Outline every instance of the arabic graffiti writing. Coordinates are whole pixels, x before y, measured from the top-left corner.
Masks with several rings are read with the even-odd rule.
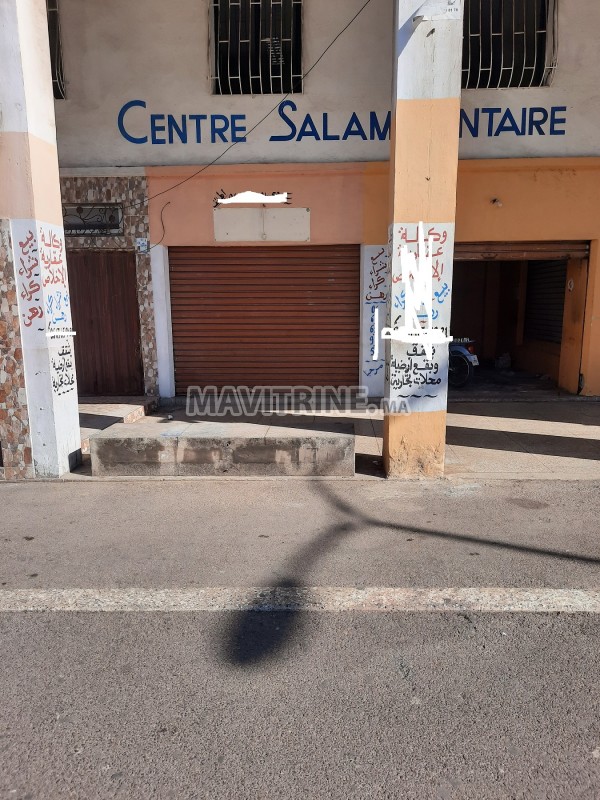
[[[436,348],[432,345],[430,358],[425,351],[425,347],[415,343],[408,350],[402,359],[392,355],[391,362],[390,382],[393,388],[401,389],[407,386],[438,386],[443,382],[439,374],[439,363],[435,360]]]
[[[50,379],[52,393],[57,396],[76,391],[76,377],[73,350],[70,300],[65,252],[64,233],[59,226],[39,223],[34,220],[13,220],[10,225],[16,264],[18,299],[22,342],[26,355],[26,364],[35,365],[33,374],[28,378],[42,386],[44,381]]]
[[[62,233],[52,229],[52,227],[39,225],[39,251],[42,268],[42,281],[45,298],[45,309],[47,320],[47,328],[49,332],[60,330],[71,330],[70,298],[68,287],[66,266],[64,256],[64,239]]]
[[[17,288],[19,296],[19,303],[21,320],[25,328],[30,328],[35,325],[35,330],[44,331],[43,316],[44,316],[43,303],[41,269],[36,236],[33,230],[28,229],[24,238],[17,237],[17,260],[18,264],[17,273]]]
[[[450,319],[454,230],[450,224],[396,224],[390,227],[391,277],[391,289],[388,306],[388,325],[381,333],[382,339],[390,341],[387,345],[388,367],[386,377],[386,395],[391,401],[408,400],[412,411],[442,410],[446,406],[448,350]]]
[[[360,384],[366,386],[371,397],[383,397],[385,383],[384,378],[385,356],[384,349],[380,345],[381,330],[385,322],[385,312],[389,291],[389,262],[387,245],[375,246],[368,245],[362,247],[361,258],[361,368]]]
[[[71,321],[70,298],[65,257],[64,238],[62,232],[46,225],[39,225],[39,247],[43,281],[47,334],[51,334],[50,345],[50,361],[52,390],[55,395],[60,396],[75,390],[76,382],[72,340],[56,336],[60,333],[71,330]]]
[[[76,381],[75,372],[73,349],[71,341],[67,339],[63,339],[60,344],[51,355],[50,361],[51,367],[51,379],[53,392],[59,396],[75,390]]]

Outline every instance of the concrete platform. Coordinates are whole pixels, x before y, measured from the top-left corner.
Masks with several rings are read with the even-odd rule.
[[[158,402],[157,398],[145,396],[135,397],[91,397],[79,396],[79,419],[81,439],[81,448],[83,456],[90,453],[89,441],[91,436],[117,423],[133,423],[151,413],[157,406]]]
[[[449,402],[446,454],[446,477],[454,481],[525,480],[600,480],[600,401],[590,398],[560,398],[552,401],[520,402]],[[382,450],[383,414],[379,411],[372,413],[357,409],[344,412],[321,412],[314,414],[294,414],[283,418],[275,416],[237,420],[234,424],[247,423],[258,438],[283,427],[287,437],[295,427],[304,438],[323,432],[323,425],[337,422],[351,426],[354,431],[355,477],[374,479],[383,478]],[[148,434],[157,435],[175,423],[209,432],[208,425],[225,425],[231,435],[233,421],[186,416],[184,408],[163,407],[149,416],[143,417],[135,426],[143,425]],[[162,474],[168,476],[238,476],[242,478],[303,473],[298,471],[287,473],[282,469],[275,472],[262,471],[257,467],[247,473],[237,466],[232,469],[196,471],[197,465],[184,461],[178,473],[165,469]],[[74,479],[84,479],[91,474],[89,462],[72,474]],[[123,476],[160,474],[129,469]],[[339,475],[335,472],[306,471],[307,476]],[[96,473],[109,477],[118,473]],[[342,477],[354,475],[349,469]],[[189,452],[183,459],[191,459]]]
[[[141,420],[133,424],[115,425],[90,437],[92,476],[217,476],[221,475],[244,476],[317,476],[350,477],[354,475],[355,446],[354,426],[347,422],[327,419],[303,428],[301,418],[277,418],[275,425],[268,419],[256,418],[251,421],[161,421]]]

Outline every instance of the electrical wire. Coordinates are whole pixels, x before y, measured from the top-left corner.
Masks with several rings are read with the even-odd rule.
[[[171,201],[167,201],[161,209],[160,214],[160,220],[162,228],[162,235],[159,241],[149,247],[146,252],[150,252],[153,248],[159,246],[165,238],[166,234],[166,230],[163,218],[163,213],[167,206],[171,204]]]

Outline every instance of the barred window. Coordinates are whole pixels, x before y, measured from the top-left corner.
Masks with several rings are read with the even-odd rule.
[[[51,66],[54,99],[66,99],[66,94],[62,58],[62,49],[60,31],[58,0],[46,0],[49,38]]]
[[[63,206],[63,222],[65,236],[78,236],[123,235],[123,207],[119,204],[68,204]]]
[[[227,95],[240,94],[277,94],[302,92],[302,0],[212,0],[213,27],[214,93]]]
[[[465,0],[463,52],[462,85],[464,89],[493,88],[514,88],[537,87],[549,85],[556,67],[557,6],[558,0]]]

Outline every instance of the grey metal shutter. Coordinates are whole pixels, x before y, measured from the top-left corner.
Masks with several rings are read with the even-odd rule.
[[[525,318],[525,338],[532,340],[560,343],[562,338],[564,302],[567,267],[567,261],[537,262],[528,264],[527,288]]]

